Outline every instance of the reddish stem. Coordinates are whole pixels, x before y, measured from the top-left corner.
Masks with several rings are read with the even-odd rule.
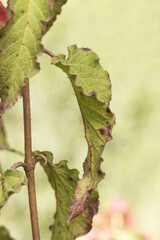
[[[32,229],[33,240],[40,240],[39,226],[38,221],[38,217],[36,199],[35,183],[34,172],[34,167],[35,163],[33,158],[32,160],[32,153],[31,134],[31,124],[30,109],[30,105],[29,86],[29,79],[26,79],[26,81],[25,85],[23,89],[23,102],[24,122],[24,127],[25,147],[25,163],[26,163],[32,167],[28,170],[26,170],[26,175],[28,179],[28,192],[29,200],[30,214]]]

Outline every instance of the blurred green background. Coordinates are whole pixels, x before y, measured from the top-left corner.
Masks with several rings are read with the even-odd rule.
[[[113,197],[122,197],[128,201],[137,220],[137,230],[152,234],[155,240],[160,238],[160,155],[160,126],[159,122],[160,116],[160,69],[160,0],[154,0],[75,0],[69,0],[52,28],[43,39],[44,47],[56,53],[67,53],[66,47],[75,43],[80,47],[89,47],[99,55],[102,67],[109,72],[112,83],[112,95],[111,110],[116,114],[116,125],[113,130],[113,140],[107,144],[103,156],[104,160],[102,167],[106,174],[106,178],[99,184],[100,200],[101,211]],[[84,136],[84,130],[78,106],[69,81],[64,73],[50,64],[50,58],[44,54],[38,58],[41,64],[41,72],[30,80],[31,86],[32,116],[33,150],[48,150],[53,151],[55,162],[65,159],[69,160],[69,166],[73,168],[79,168],[82,175],[82,164],[87,152],[87,146]],[[19,240],[31,239],[28,205],[27,190],[24,186],[20,193],[12,196],[8,203],[1,211],[0,224],[4,224],[10,229],[13,236]],[[47,184],[47,179],[41,168],[37,166],[36,170],[37,194],[41,233],[41,240],[47,240],[51,236],[47,226],[52,225],[55,206],[54,192]],[[17,104],[4,115],[5,126],[10,147],[23,151],[23,133],[22,98]],[[13,163],[23,159],[15,154],[0,151],[0,160],[4,169],[9,168]]]

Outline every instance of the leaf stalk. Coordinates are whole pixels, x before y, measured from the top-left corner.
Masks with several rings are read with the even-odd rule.
[[[52,58],[56,56],[56,55],[49,50],[44,48],[43,51],[45,53],[51,57],[52,57]]]

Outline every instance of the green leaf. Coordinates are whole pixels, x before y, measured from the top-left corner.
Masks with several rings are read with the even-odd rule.
[[[111,130],[115,122],[115,119],[109,108],[109,103],[111,99],[111,85],[108,73],[102,69],[101,65],[100,65],[98,56],[94,52],[87,48],[79,48],[75,45],[68,47],[69,53],[67,60],[65,55],[60,54],[52,59],[52,63],[63,70],[68,76],[70,80],[74,90],[80,109],[84,125],[85,135],[88,145],[88,154],[83,166],[84,166],[84,174],[82,179],[78,181],[76,190],[73,199],[70,212],[68,218],[68,223],[75,217],[80,214],[82,214],[85,209],[88,196],[91,191],[97,187],[98,182],[104,178],[104,173],[102,172],[100,167],[102,160],[101,156],[104,148],[107,141],[111,140]]]
[[[67,217],[69,213],[70,209],[71,202],[75,191],[78,179],[78,174],[79,174],[78,170],[74,169],[69,169],[67,165],[67,161],[63,160],[57,164],[52,165],[53,157],[50,152],[37,152],[39,151],[33,153],[33,155],[37,160],[39,159],[41,164],[45,171],[48,177],[50,183],[52,187],[55,191],[56,201],[56,212],[54,217],[55,219],[54,224],[51,228],[52,232],[52,240],[58,240],[56,239],[66,240],[72,240],[79,236],[86,234],[91,228],[92,221],[93,215],[97,213],[98,209],[98,194],[97,190],[92,191],[91,195],[88,198],[88,205],[86,209],[82,215],[72,220],[68,225],[67,221]]]
[[[26,184],[26,179],[25,175],[21,172],[17,170],[13,169],[10,169],[6,171],[5,170],[4,175],[1,175],[0,173],[0,208],[1,208],[7,203],[8,199],[13,193],[18,193],[21,187],[21,186]]]
[[[2,119],[0,117],[0,149],[6,147],[8,147],[7,141],[6,140],[6,136],[4,126]]]
[[[0,239],[3,240],[14,240],[12,237],[11,238],[8,231],[5,227],[1,226],[0,227]]]
[[[43,47],[40,42],[43,36],[50,27],[55,19],[56,19],[56,15],[60,13],[61,7],[66,1],[60,1],[60,4],[52,0],[31,0],[10,0],[8,10],[10,16],[11,16],[7,26],[0,30],[0,96],[1,100],[0,107],[0,116],[4,113],[6,109],[8,109],[16,102],[18,97],[22,95],[22,89],[25,83],[25,79],[31,77],[36,74],[39,70],[39,64],[37,61],[37,57],[42,51]]]

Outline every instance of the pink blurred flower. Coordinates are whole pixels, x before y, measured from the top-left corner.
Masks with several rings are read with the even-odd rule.
[[[127,201],[121,198],[117,198],[113,200],[112,200],[109,205],[106,211],[106,216],[109,222],[109,224],[115,226],[123,228],[123,227],[128,228],[128,227],[130,228],[134,226],[134,219],[131,213],[131,211],[129,205]]]
[[[111,231],[109,229],[105,229],[101,230],[102,229],[96,230],[94,229],[92,230],[87,234],[85,239],[88,240],[113,240]]]
[[[134,224],[135,222],[129,205],[127,201],[121,198],[117,198],[113,200],[112,200],[105,211],[101,212],[94,217],[92,230],[85,236],[85,240],[118,240],[113,237],[113,232],[118,231],[121,229],[121,231],[131,235],[132,237],[133,230]],[[154,239],[144,234],[142,235],[139,234],[140,239],[145,240],[150,240]],[[132,230],[131,234],[129,230]]]
[[[143,240],[152,240],[154,238],[150,238],[152,237],[147,234],[140,234],[140,236],[142,239]]]

